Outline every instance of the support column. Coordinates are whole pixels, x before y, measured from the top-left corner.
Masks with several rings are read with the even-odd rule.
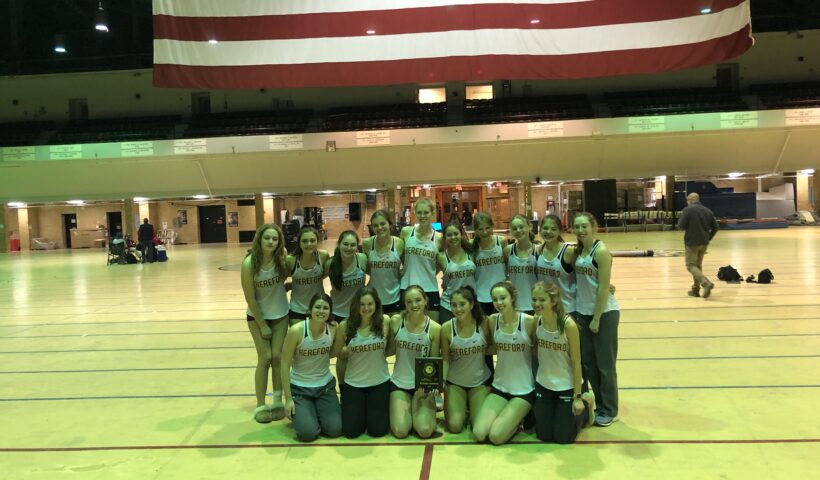
[[[255,224],[257,228],[258,228],[265,223],[265,200],[262,194],[254,194],[255,218]]]
[[[0,203],[0,253],[6,253],[9,249],[8,245],[9,243],[9,236],[10,232],[7,232],[6,226],[8,215],[8,209],[5,203]]]
[[[667,176],[665,184],[664,211],[674,211],[675,209],[674,203],[675,191],[675,176]]]
[[[795,192],[797,211],[804,210],[811,212],[813,200],[810,196],[810,184],[811,176],[803,173],[798,173],[796,180],[796,192]]]
[[[17,208],[19,234],[21,249],[21,251],[29,251],[31,246],[31,237],[29,217],[29,208]]]
[[[391,216],[391,220],[395,223],[397,220],[396,190],[395,188],[394,188],[388,188],[385,192],[385,208]]]
[[[126,198],[124,201],[123,235],[130,235],[133,239],[136,232],[135,215],[134,203],[133,198]]]
[[[523,182],[523,193],[524,213],[528,220],[532,220],[533,216],[532,195],[532,182]]]
[[[818,181],[817,173],[813,173],[810,177],[810,186],[813,193],[812,197],[813,204],[813,208],[815,211],[820,210],[820,181]]]
[[[280,212],[285,209],[285,200],[281,198],[273,198],[273,223],[280,226],[282,225],[281,213]]]

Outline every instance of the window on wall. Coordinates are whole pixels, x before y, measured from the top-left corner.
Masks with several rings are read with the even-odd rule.
[[[446,89],[443,87],[438,87],[434,88],[424,88],[418,90],[418,103],[439,103],[446,102]]]
[[[493,88],[492,84],[485,84],[483,85],[467,85],[466,88],[465,98],[468,100],[489,100],[493,99]]]

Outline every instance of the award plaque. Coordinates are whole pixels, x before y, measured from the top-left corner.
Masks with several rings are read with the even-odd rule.
[[[443,359],[440,357],[417,357],[415,360],[415,385],[416,389],[421,388],[427,391],[436,390],[443,391]]]

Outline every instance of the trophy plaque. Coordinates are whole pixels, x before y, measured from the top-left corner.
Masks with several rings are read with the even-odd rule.
[[[415,360],[415,385],[416,389],[421,388],[428,392],[434,390],[443,391],[443,359],[440,357],[417,357]]]

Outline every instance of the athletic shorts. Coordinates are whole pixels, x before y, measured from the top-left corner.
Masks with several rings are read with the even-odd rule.
[[[382,309],[383,313],[389,315],[397,313],[402,310],[402,306],[400,300],[390,304],[386,304],[382,305]]]
[[[511,394],[501,391],[494,387],[491,387],[491,393],[501,397],[508,401],[512,400],[514,398],[520,398],[526,401],[531,405],[533,405],[535,400],[535,395],[534,390],[527,394],[521,395],[515,395]]]
[[[406,393],[412,397],[413,397],[415,393],[415,389],[405,389],[398,387],[391,379],[390,381],[390,385],[389,385],[391,393],[395,391],[401,391]]]

